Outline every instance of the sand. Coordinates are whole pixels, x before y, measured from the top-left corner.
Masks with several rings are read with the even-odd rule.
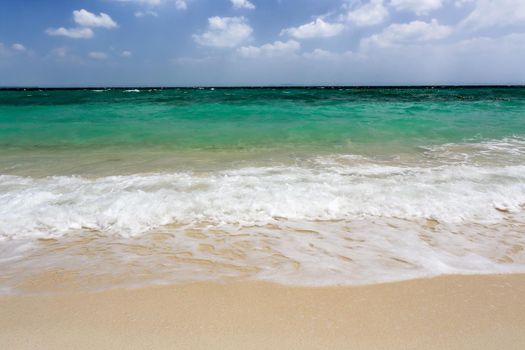
[[[0,349],[463,349],[525,349],[525,275],[493,275],[489,276],[451,276],[370,286],[317,288],[290,287],[258,282],[217,284],[211,283],[198,283],[127,290],[113,290],[95,293],[73,292],[43,296],[13,296],[0,298]]]

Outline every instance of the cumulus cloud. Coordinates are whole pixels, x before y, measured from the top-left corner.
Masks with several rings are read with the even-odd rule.
[[[347,21],[357,26],[363,27],[367,26],[371,26],[383,23],[389,14],[387,9],[384,5],[382,0],[371,0],[370,2],[358,8],[349,10],[345,17]]]
[[[491,27],[500,27],[516,25],[525,26],[525,0],[477,0],[473,11],[460,23],[460,27],[474,29],[481,29]]]
[[[26,47],[23,45],[19,43],[15,43],[12,45],[12,49],[19,52],[23,52],[27,51]]]
[[[90,28],[67,28],[61,27],[56,29],[52,28],[46,29],[46,33],[51,36],[63,36],[74,39],[89,39],[93,37],[95,32]]]
[[[339,55],[333,52],[318,48],[310,52],[304,53],[303,56],[309,59],[320,60],[331,60],[339,58]]]
[[[175,7],[179,10],[186,10],[188,6],[186,0],[176,0],[175,3]]]
[[[127,50],[126,50],[122,52],[121,55],[122,57],[126,57],[127,58],[132,56],[132,52]]]
[[[285,56],[293,54],[299,50],[300,50],[301,46],[299,42],[292,40],[286,41],[288,42],[276,41],[273,43],[260,46],[247,46],[239,48],[237,52],[240,56],[248,58],[267,57]]]
[[[104,60],[108,58],[108,56],[106,53],[102,52],[92,51],[93,52],[89,52],[88,56],[93,59],[98,60]]]
[[[234,9],[247,9],[252,10],[256,8],[254,4],[247,0],[230,0]]]
[[[204,46],[219,47],[234,47],[238,46],[250,38],[253,31],[252,27],[249,25],[244,17],[220,17],[216,16],[208,19],[208,31],[198,35],[197,34],[193,35],[193,39],[200,45]]]
[[[104,13],[97,15],[84,9],[73,11],[73,18],[75,22],[80,27],[72,28],[67,28],[63,27],[55,28],[47,28],[46,33],[51,36],[62,36],[74,39],[91,39],[94,35],[92,28],[96,27],[110,29],[117,27],[117,23],[108,15]]]
[[[308,60],[314,62],[316,61],[321,63],[325,62],[329,62],[331,64],[351,63],[355,63],[359,61],[366,61],[366,56],[359,53],[355,53],[349,50],[342,52],[336,52],[330,51],[323,49],[317,48],[312,51],[304,53],[302,56]],[[337,67],[336,65],[331,67]]]
[[[430,22],[416,21],[403,24],[393,24],[384,29],[381,33],[373,35],[362,40],[362,46],[366,48],[371,46],[384,47],[394,46],[403,44],[418,43],[442,39],[451,34],[452,28],[445,25],[440,25],[436,19],[432,19]]]
[[[410,11],[415,13],[418,15],[425,15],[434,10],[441,8],[443,4],[443,0],[391,0],[390,4],[399,11]]]
[[[84,9],[73,11],[73,17],[75,22],[79,25],[85,27],[99,27],[109,29],[117,27],[117,23],[107,14],[101,13],[97,15],[88,11]]]
[[[321,18],[317,18],[316,20],[300,26],[288,28],[281,31],[281,35],[287,34],[297,39],[322,38],[332,37],[337,35],[341,33],[344,29],[344,25],[340,23],[330,23],[326,22]]]

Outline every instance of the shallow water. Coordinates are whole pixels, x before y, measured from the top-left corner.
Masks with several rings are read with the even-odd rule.
[[[4,291],[24,290],[24,282],[44,272],[70,270],[92,282],[93,288],[196,280],[257,279],[303,285],[361,284],[453,273],[525,272],[525,88],[430,88],[426,89],[224,89],[25,91],[0,91],[0,283]]]

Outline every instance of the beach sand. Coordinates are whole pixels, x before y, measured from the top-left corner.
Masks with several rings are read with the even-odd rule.
[[[309,288],[284,286],[259,282],[229,283],[197,283],[126,290],[112,290],[95,293],[71,292],[42,296],[12,296],[0,298],[0,349],[477,349],[525,349],[525,275],[464,276],[451,276],[367,286]]]

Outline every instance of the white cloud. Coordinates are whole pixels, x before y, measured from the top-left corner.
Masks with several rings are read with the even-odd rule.
[[[478,0],[456,0],[454,3],[456,7],[461,7],[465,5],[465,4],[472,3]]]
[[[302,25],[298,27],[293,27],[285,29],[281,31],[281,35],[287,34],[293,37],[298,39],[321,38],[332,37],[337,35],[341,33],[344,29],[344,25],[340,23],[330,23],[326,22],[321,18],[317,18],[317,19],[309,23]]]
[[[55,28],[47,28],[46,33],[51,36],[63,36],[75,39],[89,39],[93,37],[94,33],[91,27],[99,27],[109,29],[117,27],[117,23],[108,15],[104,13],[97,15],[83,9],[79,10],[73,11],[73,19],[80,27],[72,28],[67,28],[63,27]]]
[[[451,34],[452,30],[450,27],[444,25],[440,25],[436,19],[432,19],[431,22],[415,21],[404,24],[393,24],[384,29],[381,33],[373,35],[372,36],[362,40],[362,46],[366,48],[370,46],[387,47],[402,44],[419,43],[429,41],[442,39]]]
[[[12,49],[16,51],[22,52],[27,51],[26,47],[23,45],[19,43],[16,43],[12,45]]]
[[[434,10],[441,8],[443,4],[443,0],[391,0],[390,4],[394,7],[399,11],[410,11],[415,13],[418,15],[425,15]]]
[[[309,59],[322,60],[331,59],[335,59],[339,57],[339,55],[337,54],[323,49],[317,48],[311,52],[305,53],[303,56]]]
[[[314,50],[303,54],[304,57],[311,60],[328,61],[332,61],[344,59],[355,59],[359,56],[351,51],[347,51],[342,53],[338,53],[329,51],[322,49],[318,48]]]
[[[188,6],[186,0],[176,0],[175,3],[175,7],[179,10],[186,10]]]
[[[61,27],[56,29],[52,28],[46,29],[46,33],[51,36],[63,36],[75,39],[88,39],[92,38],[94,34],[92,29],[88,28],[67,28]]]
[[[75,22],[79,25],[85,27],[100,27],[104,28],[109,29],[117,27],[117,23],[107,14],[101,13],[97,15],[88,11],[84,9],[73,11],[73,17]]]
[[[93,51],[94,52],[89,52],[89,54],[88,54],[90,58],[98,60],[104,60],[108,58],[108,56],[107,54],[103,52],[99,52]]]
[[[521,56],[525,54],[525,33],[513,33],[498,37],[477,37],[460,41],[449,46],[458,54],[464,54],[472,56],[479,55],[488,54],[492,56],[506,56],[519,55]]]
[[[230,0],[234,9],[248,9],[252,10],[256,8],[254,4],[247,0]]]
[[[466,27],[472,29],[479,29],[491,27],[501,27],[513,25],[520,25],[525,26],[525,0],[477,0],[473,11],[460,23],[460,27]]]
[[[147,11],[137,11],[134,13],[135,17],[139,18],[148,16],[157,17],[158,17],[158,13],[154,11],[149,10]]]
[[[164,0],[116,0],[114,1],[123,2],[128,2],[141,3],[150,6],[156,6],[160,5],[163,1]]]
[[[235,47],[239,45],[250,38],[253,31],[252,27],[249,25],[244,17],[216,17],[208,18],[208,31],[199,35],[196,34],[192,36],[199,45],[217,47]]]
[[[387,8],[383,5],[383,0],[371,0],[370,2],[354,10],[350,11],[346,14],[346,20],[354,24],[354,25],[363,27],[376,25],[382,23],[388,16],[388,12]]]
[[[67,56],[68,52],[69,52],[68,48],[64,47],[60,47],[53,49],[51,52],[52,55],[55,56],[62,57],[62,58]]]
[[[113,0],[115,1],[122,2],[135,3],[144,4],[144,5],[153,7],[154,6],[158,6],[162,5],[166,3],[174,3],[177,10],[186,10],[188,6],[188,0]]]
[[[130,51],[125,50],[125,52],[124,50],[121,54],[122,57],[126,57],[127,58],[132,56],[132,52]]]
[[[297,51],[300,50],[301,46],[299,42],[292,40],[286,41],[288,42],[277,41],[271,44],[266,44],[258,47],[256,46],[248,46],[242,47],[237,50],[237,53],[242,56],[247,58],[268,57],[285,56],[293,54]]]

